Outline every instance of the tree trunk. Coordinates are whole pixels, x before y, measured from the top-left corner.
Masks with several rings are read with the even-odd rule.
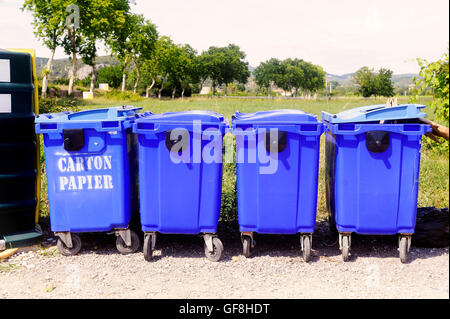
[[[227,96],[227,85],[225,82],[225,96]]]
[[[172,99],[176,98],[175,97],[176,90],[176,86],[174,86],[172,93]]]
[[[181,97],[183,100],[184,97],[184,93],[185,91],[184,86],[181,93]]]
[[[161,94],[164,87],[166,81],[166,77],[164,77],[162,82],[161,87],[158,93],[158,98],[161,99]]]
[[[199,96],[201,92],[204,84],[205,80],[201,80],[200,82],[199,91]]]
[[[121,91],[124,92],[126,87],[126,69],[128,62],[128,58],[125,58],[123,65],[123,67],[122,82]]]
[[[139,81],[140,81],[140,69],[137,62],[133,59],[133,63],[135,66],[137,75],[136,80],[134,85],[134,89],[133,93],[136,94]]]
[[[69,37],[71,38],[72,50],[72,70],[70,76],[68,92],[68,96],[72,95],[74,87],[74,83],[76,78],[77,70],[77,56],[76,41],[76,37],[75,30],[71,30],[73,31],[69,32]]]
[[[150,91],[153,87],[155,83],[155,79],[153,77],[152,82],[152,83],[146,90],[146,98],[149,98],[149,93]]]
[[[96,72],[97,74],[96,66],[94,65],[92,65],[91,83],[90,86],[90,93],[94,95],[95,83],[97,76]]]
[[[50,73],[54,57],[56,49],[56,47],[51,50],[51,55],[48,61],[44,72],[42,86],[42,96],[44,99],[47,95],[48,81],[48,77]]]
[[[213,93],[212,91],[212,96],[215,96],[216,85],[214,80],[213,82],[212,85]]]

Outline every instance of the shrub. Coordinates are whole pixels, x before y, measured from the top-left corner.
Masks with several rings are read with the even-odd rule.
[[[102,68],[98,71],[97,82],[100,83],[108,83],[111,88],[118,88],[121,86],[122,80],[122,67],[119,65],[110,65],[112,66],[107,66]]]
[[[79,111],[79,106],[81,102],[79,99],[69,98],[39,98],[39,114],[50,113],[55,113],[67,111]]]

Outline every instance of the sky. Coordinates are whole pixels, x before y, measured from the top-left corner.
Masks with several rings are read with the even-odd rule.
[[[250,65],[255,67],[261,62],[274,57],[281,59],[290,58],[300,58],[322,66],[326,72],[339,75],[353,72],[363,66],[368,66],[377,69],[384,67],[391,69],[395,74],[406,73],[417,73],[419,69],[415,60],[417,57],[433,60],[439,59],[448,48],[449,38],[449,0],[365,0],[342,0],[338,1],[326,0],[279,0],[275,1],[259,0],[136,0],[132,8],[133,12],[142,13],[156,25],[160,34],[169,36],[177,43],[188,43],[200,53],[210,46],[225,46],[230,43],[238,44],[247,55],[246,59]],[[49,52],[34,36],[31,24],[32,15],[21,11],[22,0],[0,0],[0,47],[7,48],[35,48],[39,57],[48,57]],[[55,57],[62,58],[66,56],[60,47]],[[100,54],[105,54],[104,50],[100,48]]]

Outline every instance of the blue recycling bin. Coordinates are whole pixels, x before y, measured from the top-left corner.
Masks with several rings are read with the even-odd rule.
[[[35,132],[43,134],[45,153],[51,229],[58,238],[58,247],[63,255],[75,255],[81,250],[81,239],[74,233],[91,232],[105,232],[114,231],[117,237],[116,246],[119,251],[124,254],[135,252],[139,246],[139,236],[129,229],[130,222],[138,208],[137,197],[137,147],[131,128],[139,108],[131,106],[122,106],[109,108],[89,110],[73,113],[68,112],[40,115],[36,117]]]
[[[323,124],[317,120],[317,116],[298,110],[275,110],[244,114],[236,111],[232,120],[232,133],[236,135],[237,183],[238,216],[244,256],[249,257],[254,244],[253,233],[270,234],[295,234],[300,233],[303,256],[306,261],[310,259],[312,236],[314,230],[316,218],[320,137],[323,132]]]
[[[327,127],[326,140],[326,192],[330,223],[333,228],[338,230],[340,247],[344,261],[348,261],[351,243],[351,233],[377,235],[399,234],[399,248],[401,261],[405,263],[415,225],[416,217],[418,190],[421,141],[422,136],[431,130],[430,126],[419,122],[418,118],[427,117],[422,111],[423,105],[406,104],[396,106],[374,105],[356,108],[336,114],[322,113],[322,119]]]
[[[141,225],[144,232],[144,258],[148,261],[152,259],[157,233],[172,234],[203,234],[205,242],[205,255],[209,260],[216,261],[220,259],[224,247],[216,234],[220,212],[222,177],[222,142],[227,124],[222,115],[208,111],[166,112],[159,115],[148,113],[136,120],[133,126],[133,132],[138,134],[139,156],[139,185]]]

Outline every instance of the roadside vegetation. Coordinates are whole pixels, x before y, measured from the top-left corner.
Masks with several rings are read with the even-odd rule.
[[[234,111],[251,112],[274,109],[294,108],[318,115],[322,110],[334,113],[359,106],[385,103],[386,97],[397,97],[399,103],[411,102],[426,104],[429,119],[448,126],[449,115],[448,94],[449,81],[448,50],[441,60],[433,62],[417,59],[421,70],[417,78],[399,87],[395,85],[393,72],[385,67],[376,71],[367,65],[356,71],[345,84],[333,80],[322,67],[297,57],[280,60],[272,57],[255,68],[250,67],[246,59],[246,53],[238,46],[231,43],[222,47],[212,46],[202,52],[198,52],[188,44],[175,44],[170,37],[160,34],[156,25],[142,15],[132,13],[130,9],[134,2],[130,0],[95,0],[75,1],[76,6],[70,5],[74,1],[62,0],[24,0],[22,10],[33,13],[33,26],[35,35],[51,52],[40,75],[40,113],[69,111],[131,104],[156,113],[205,109],[223,114],[229,121]],[[424,137],[423,141],[419,199],[419,206],[448,207],[449,191],[448,142],[436,142]],[[235,164],[225,164],[223,177],[222,219],[236,219]],[[323,144],[322,140],[319,182],[318,215],[321,219],[326,215],[325,198]],[[55,52],[62,48],[69,58],[69,72],[57,72],[58,76],[52,75]],[[48,204],[45,178],[44,155],[41,146],[41,158],[43,186],[41,205],[41,215],[48,218]],[[96,48],[100,44],[106,47],[111,57],[98,57]],[[83,78],[78,71],[81,63],[91,69]],[[93,100],[79,99],[85,91],[92,93]],[[108,84],[109,90],[96,89],[100,83]],[[108,58],[111,63],[104,63]]]

